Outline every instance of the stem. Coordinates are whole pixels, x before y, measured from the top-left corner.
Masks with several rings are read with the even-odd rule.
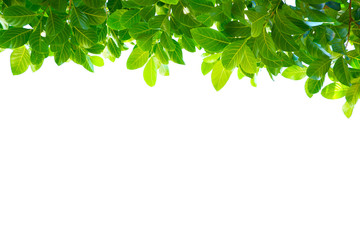
[[[69,7],[68,5],[69,9],[69,13],[70,13],[72,5],[72,0],[69,0]]]
[[[352,6],[352,0],[350,0],[348,9],[349,13],[349,21],[348,32],[346,46],[346,48],[349,41],[350,38],[351,24],[353,21],[351,10]]]

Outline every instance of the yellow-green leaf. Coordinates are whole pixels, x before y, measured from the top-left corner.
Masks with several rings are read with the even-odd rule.
[[[27,50],[25,46],[23,46],[13,50],[12,54],[10,56],[11,72],[12,70],[13,75],[18,75],[24,73],[28,68],[30,64],[30,54],[28,50]]]

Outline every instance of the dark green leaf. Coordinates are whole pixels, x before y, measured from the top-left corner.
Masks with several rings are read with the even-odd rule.
[[[50,9],[48,18],[46,24],[46,34],[50,36],[53,36],[59,34],[64,29],[65,25],[65,21],[62,19],[57,15]]]
[[[94,8],[100,8],[104,6],[106,1],[107,0],[81,0],[88,6]]]
[[[2,32],[0,36],[0,47],[3,48],[17,48],[23,46],[28,40],[30,35],[33,30],[32,29],[18,28],[12,28]]]
[[[78,8],[76,7],[71,8],[70,19],[72,26],[84,29],[88,29],[90,24],[90,22],[88,16],[84,13]]]
[[[181,64],[183,65],[186,63],[183,60],[183,55],[181,47],[179,43],[174,40],[172,40],[174,45],[175,45],[175,47],[174,51],[169,51],[169,55],[171,60],[175,63]]]
[[[341,57],[336,61],[336,62],[333,68],[335,77],[336,77],[338,81],[347,86],[351,86],[351,78],[349,69],[347,64],[345,60]]]
[[[59,67],[61,65],[69,59],[71,55],[71,46],[69,42],[65,42],[64,44],[60,45],[56,52],[55,51],[54,58],[56,63]]]
[[[11,25],[17,27],[21,27],[26,25],[30,23],[38,14],[22,6],[12,6],[5,9],[3,14],[6,21]]]

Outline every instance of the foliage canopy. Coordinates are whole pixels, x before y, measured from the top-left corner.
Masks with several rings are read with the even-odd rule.
[[[256,87],[256,76],[261,68],[265,68],[272,79],[280,74],[284,77],[295,80],[305,79],[305,93],[310,97],[319,92],[327,99],[346,98],[343,110],[346,116],[350,117],[360,95],[360,0],[333,0],[297,0],[293,7],[280,0],[86,0],[2,0],[0,4],[0,49],[12,49],[10,60],[11,71],[15,75],[22,74],[30,67],[34,72],[40,68],[45,58],[52,56],[58,66],[70,60],[93,72],[94,66],[103,66],[105,57],[113,62],[121,56],[121,51],[132,49],[126,65],[128,69],[143,68],[144,81],[150,86],[155,86],[158,73],[169,76],[168,61],[184,65],[183,51],[196,52],[196,49],[205,49],[201,70],[204,75],[211,73],[212,84],[217,91],[223,88],[235,70],[239,78],[247,77],[251,79],[251,84]],[[325,83],[326,76],[330,79],[330,83]]]

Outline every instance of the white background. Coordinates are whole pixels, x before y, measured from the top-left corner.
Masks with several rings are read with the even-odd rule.
[[[170,65],[171,77],[159,77],[155,88],[147,87],[142,78],[142,70],[130,71],[125,69],[126,53],[114,63],[108,62],[93,75],[79,66],[69,63],[57,68],[50,57],[37,73],[29,71],[20,76],[11,76],[7,52],[1,54],[0,105],[0,240],[40,240],[120,240],[208,240],[212,239],[231,240],[273,239],[280,240],[328,240],[335,239],[358,240],[360,236],[360,159],[359,155],[360,109],[356,108],[350,121],[340,111],[345,99],[329,101],[316,94],[312,99],[307,98],[304,89],[304,82],[279,78],[273,83],[265,73],[260,75],[257,88],[251,87],[248,79],[238,80],[235,73],[220,93],[213,89],[209,76],[203,77],[200,72],[201,54],[185,54],[186,66]]]

